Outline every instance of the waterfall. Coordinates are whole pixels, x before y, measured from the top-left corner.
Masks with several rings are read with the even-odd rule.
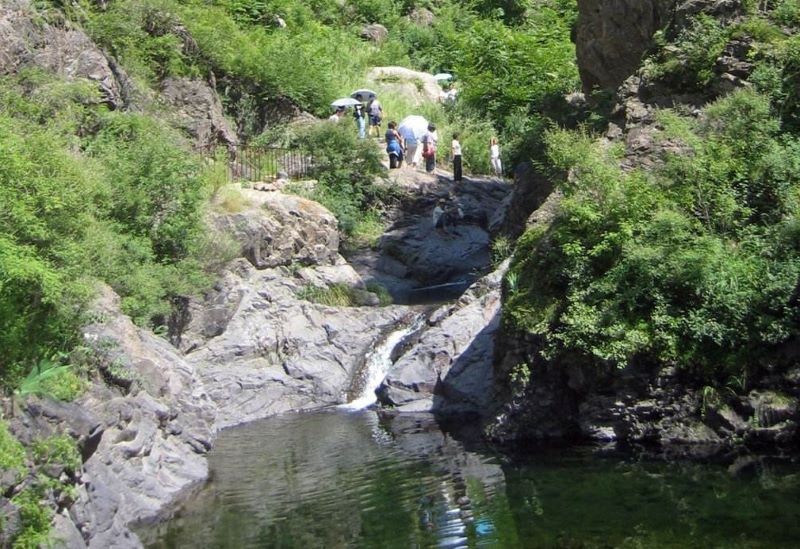
[[[365,357],[365,364],[360,374],[360,383],[361,389],[358,395],[352,400],[340,407],[353,410],[359,410],[374,404],[377,400],[376,391],[387,375],[393,363],[391,357],[393,350],[405,337],[421,328],[426,316],[421,314],[416,317],[414,321],[392,332]]]

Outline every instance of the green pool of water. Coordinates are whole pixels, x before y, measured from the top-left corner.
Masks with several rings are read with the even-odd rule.
[[[222,432],[209,457],[212,479],[171,521],[139,533],[150,548],[320,548],[507,547],[511,548],[702,547],[776,548],[800,546],[800,466],[760,459],[744,474],[732,474],[727,466],[644,461],[631,456],[602,457],[574,449],[538,451],[514,458],[462,445],[426,417],[381,418],[373,412],[334,412],[281,416]]]

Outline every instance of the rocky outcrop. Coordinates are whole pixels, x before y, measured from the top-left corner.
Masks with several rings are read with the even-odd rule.
[[[81,470],[46,470],[49,476],[75,488],[74,492],[64,492],[53,504],[57,509],[52,538],[61,546],[73,548],[141,547],[130,526],[164,518],[165,506],[187,492],[207,476],[206,452],[210,449],[215,433],[216,407],[208,396],[193,367],[166,341],[136,327],[119,310],[119,298],[108,288],[102,288],[93,310],[96,321],[84,329],[84,336],[90,359],[105,380],[93,383],[89,391],[72,404],[31,397],[19,403],[9,422],[10,430],[25,445],[53,435],[68,435],[77,442],[83,463]]]
[[[548,198],[554,190],[557,178],[543,175],[531,164],[526,162],[517,166],[514,173],[514,185],[512,193],[505,199],[503,205],[497,210],[502,213],[501,218],[500,231],[514,238],[519,237],[526,227],[529,216],[538,209]]]
[[[454,186],[446,177],[439,180],[432,176],[408,170],[391,183],[408,192],[394,223],[384,234],[375,248],[351,254],[348,258],[362,277],[366,280],[378,282],[387,288],[397,303],[416,303],[457,297],[476,279],[476,273],[485,272],[490,263],[490,243],[493,224],[500,224],[513,187],[503,182],[472,178]],[[444,199],[452,224],[447,233],[434,230],[432,222],[432,212],[439,199]]]
[[[385,41],[388,36],[388,31],[386,27],[377,23],[373,23],[363,27],[360,34],[361,38],[368,40],[376,44],[380,44],[381,42]]]
[[[305,272],[292,273],[288,268],[257,270],[241,259],[219,288],[214,303],[228,303],[233,309],[225,312],[228,319],[222,332],[190,352],[185,358],[199,370],[204,386],[220,409],[217,425],[221,428],[278,413],[344,403],[351,380],[362,364],[363,358],[384,333],[403,323],[410,322],[414,315],[406,307],[331,307],[302,300],[300,294],[314,279],[315,285],[347,280],[353,283],[360,280],[348,265],[342,265],[329,269],[308,268]],[[202,341],[203,337],[195,332],[209,331],[198,316],[198,321],[191,323],[184,337],[186,341]]]
[[[95,83],[101,95],[101,100],[111,108],[119,108],[126,105],[127,78],[97,47],[83,31],[72,28],[67,24],[56,26],[45,22],[27,0],[11,0],[0,5],[0,74],[13,74],[26,67],[37,67],[50,71],[59,76],[69,80],[85,79]]]
[[[652,38],[655,32],[663,27],[669,20],[677,0],[578,0],[579,13],[575,34],[576,52],[579,70],[584,90],[589,91],[596,87],[607,90],[613,90],[638,69],[643,54],[653,45]]]
[[[338,222],[330,212],[318,203],[298,196],[274,192],[265,192],[243,189],[241,193],[246,206],[240,211],[232,213],[221,211],[211,214],[211,223],[219,231],[232,237],[241,247],[242,253],[255,268],[262,269],[293,264],[300,265],[336,264],[340,259],[338,251],[339,243]]]
[[[383,404],[397,407],[401,411],[432,411],[440,415],[481,414],[489,409],[492,381],[492,362],[495,334],[499,326],[500,310],[500,284],[508,264],[476,282],[457,302],[440,307],[429,317],[427,326],[415,337],[409,349],[398,357],[378,391],[379,399]]]
[[[431,74],[396,66],[389,66],[385,67],[376,67],[370,70],[366,79],[375,87],[377,92],[393,92],[401,95],[416,105],[439,101],[443,97],[442,89]]]
[[[196,148],[202,150],[209,150],[218,145],[224,146],[230,150],[234,150],[238,143],[238,138],[224,117],[222,104],[216,92],[204,81],[186,78],[167,78],[162,83],[161,96],[167,104],[173,108],[172,114],[175,125],[187,133],[192,138]]]

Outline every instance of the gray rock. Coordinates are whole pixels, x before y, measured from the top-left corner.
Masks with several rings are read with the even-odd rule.
[[[488,407],[492,382],[492,357],[494,349],[494,335],[499,325],[500,283],[507,267],[505,263],[501,268],[477,282],[454,304],[441,307],[431,316],[430,325],[425,328],[414,345],[398,358],[378,391],[382,403],[400,407],[401,411],[427,411],[425,407],[430,403],[431,410],[443,415],[467,413],[484,413]]]
[[[302,300],[296,295],[306,284],[302,279],[294,278],[287,269],[250,269],[238,269],[238,276],[228,275],[228,286],[220,290],[236,296],[237,305],[226,326],[225,331],[188,354],[187,359],[198,368],[211,397],[219,407],[218,427],[223,427],[294,409],[304,409],[345,402],[349,385],[363,358],[381,336],[396,325],[410,320],[411,311],[405,307],[329,307]],[[351,272],[349,265],[341,267]],[[316,273],[319,277],[332,275]]]
[[[433,24],[435,20],[435,15],[429,10],[423,7],[416,7],[408,16],[409,20],[418,25],[423,27],[427,27]]]
[[[613,90],[638,69],[642,55],[651,46],[654,33],[665,25],[677,0],[578,0],[579,13],[576,28],[575,38],[578,66],[584,90],[588,92],[597,87],[609,90]]]
[[[257,268],[261,269],[293,264],[305,265],[334,264],[340,260],[338,253],[339,237],[336,219],[327,209],[315,202],[297,196],[274,192],[261,192],[243,188],[241,192],[249,204],[243,211],[234,213],[219,212],[212,215],[211,221],[219,231],[231,235],[241,247],[243,255]]]
[[[96,317],[101,320],[85,329],[85,342],[95,348],[99,358],[106,361],[109,356],[126,356],[137,381],[128,397],[113,387],[96,385],[78,401],[79,405],[102,422],[104,429],[96,449],[86,460],[77,499],[69,511],[72,520],[80,529],[88,547],[139,547],[138,538],[128,529],[132,523],[159,519],[165,504],[176,499],[193,485],[207,478],[207,466],[204,455],[213,441],[216,409],[192,367],[165,341],[135,326],[119,312],[119,298],[108,289],[103,289],[95,307]]]
[[[173,109],[172,114],[176,125],[184,130],[193,140],[196,148],[203,150],[211,150],[214,146],[221,145],[233,151],[238,144],[238,138],[230,126],[223,113],[223,108],[220,100],[215,90],[204,81],[186,78],[167,78],[162,83],[161,96]]]
[[[40,67],[70,80],[87,80],[95,83],[101,94],[102,100],[112,108],[119,108],[125,105],[123,86],[118,77],[126,78],[121,71],[112,69],[109,60],[83,31],[67,27],[57,27],[44,22],[27,0],[11,0],[0,5],[0,74],[13,74],[25,67]]]
[[[386,40],[388,36],[388,31],[386,27],[377,23],[373,23],[363,27],[360,33],[361,38],[368,40],[376,44],[379,44]]]

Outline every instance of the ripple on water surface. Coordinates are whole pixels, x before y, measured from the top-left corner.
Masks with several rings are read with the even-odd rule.
[[[281,416],[222,432],[209,458],[212,480],[172,521],[142,535],[152,548],[298,548],[379,547],[796,547],[800,534],[800,483],[797,467],[758,462],[757,473],[744,477],[731,475],[725,468],[688,464],[643,463],[630,459],[603,459],[569,451],[538,453],[518,461],[466,450],[463,445],[438,429],[430,418],[381,418],[369,411],[350,413],[339,411]]]

